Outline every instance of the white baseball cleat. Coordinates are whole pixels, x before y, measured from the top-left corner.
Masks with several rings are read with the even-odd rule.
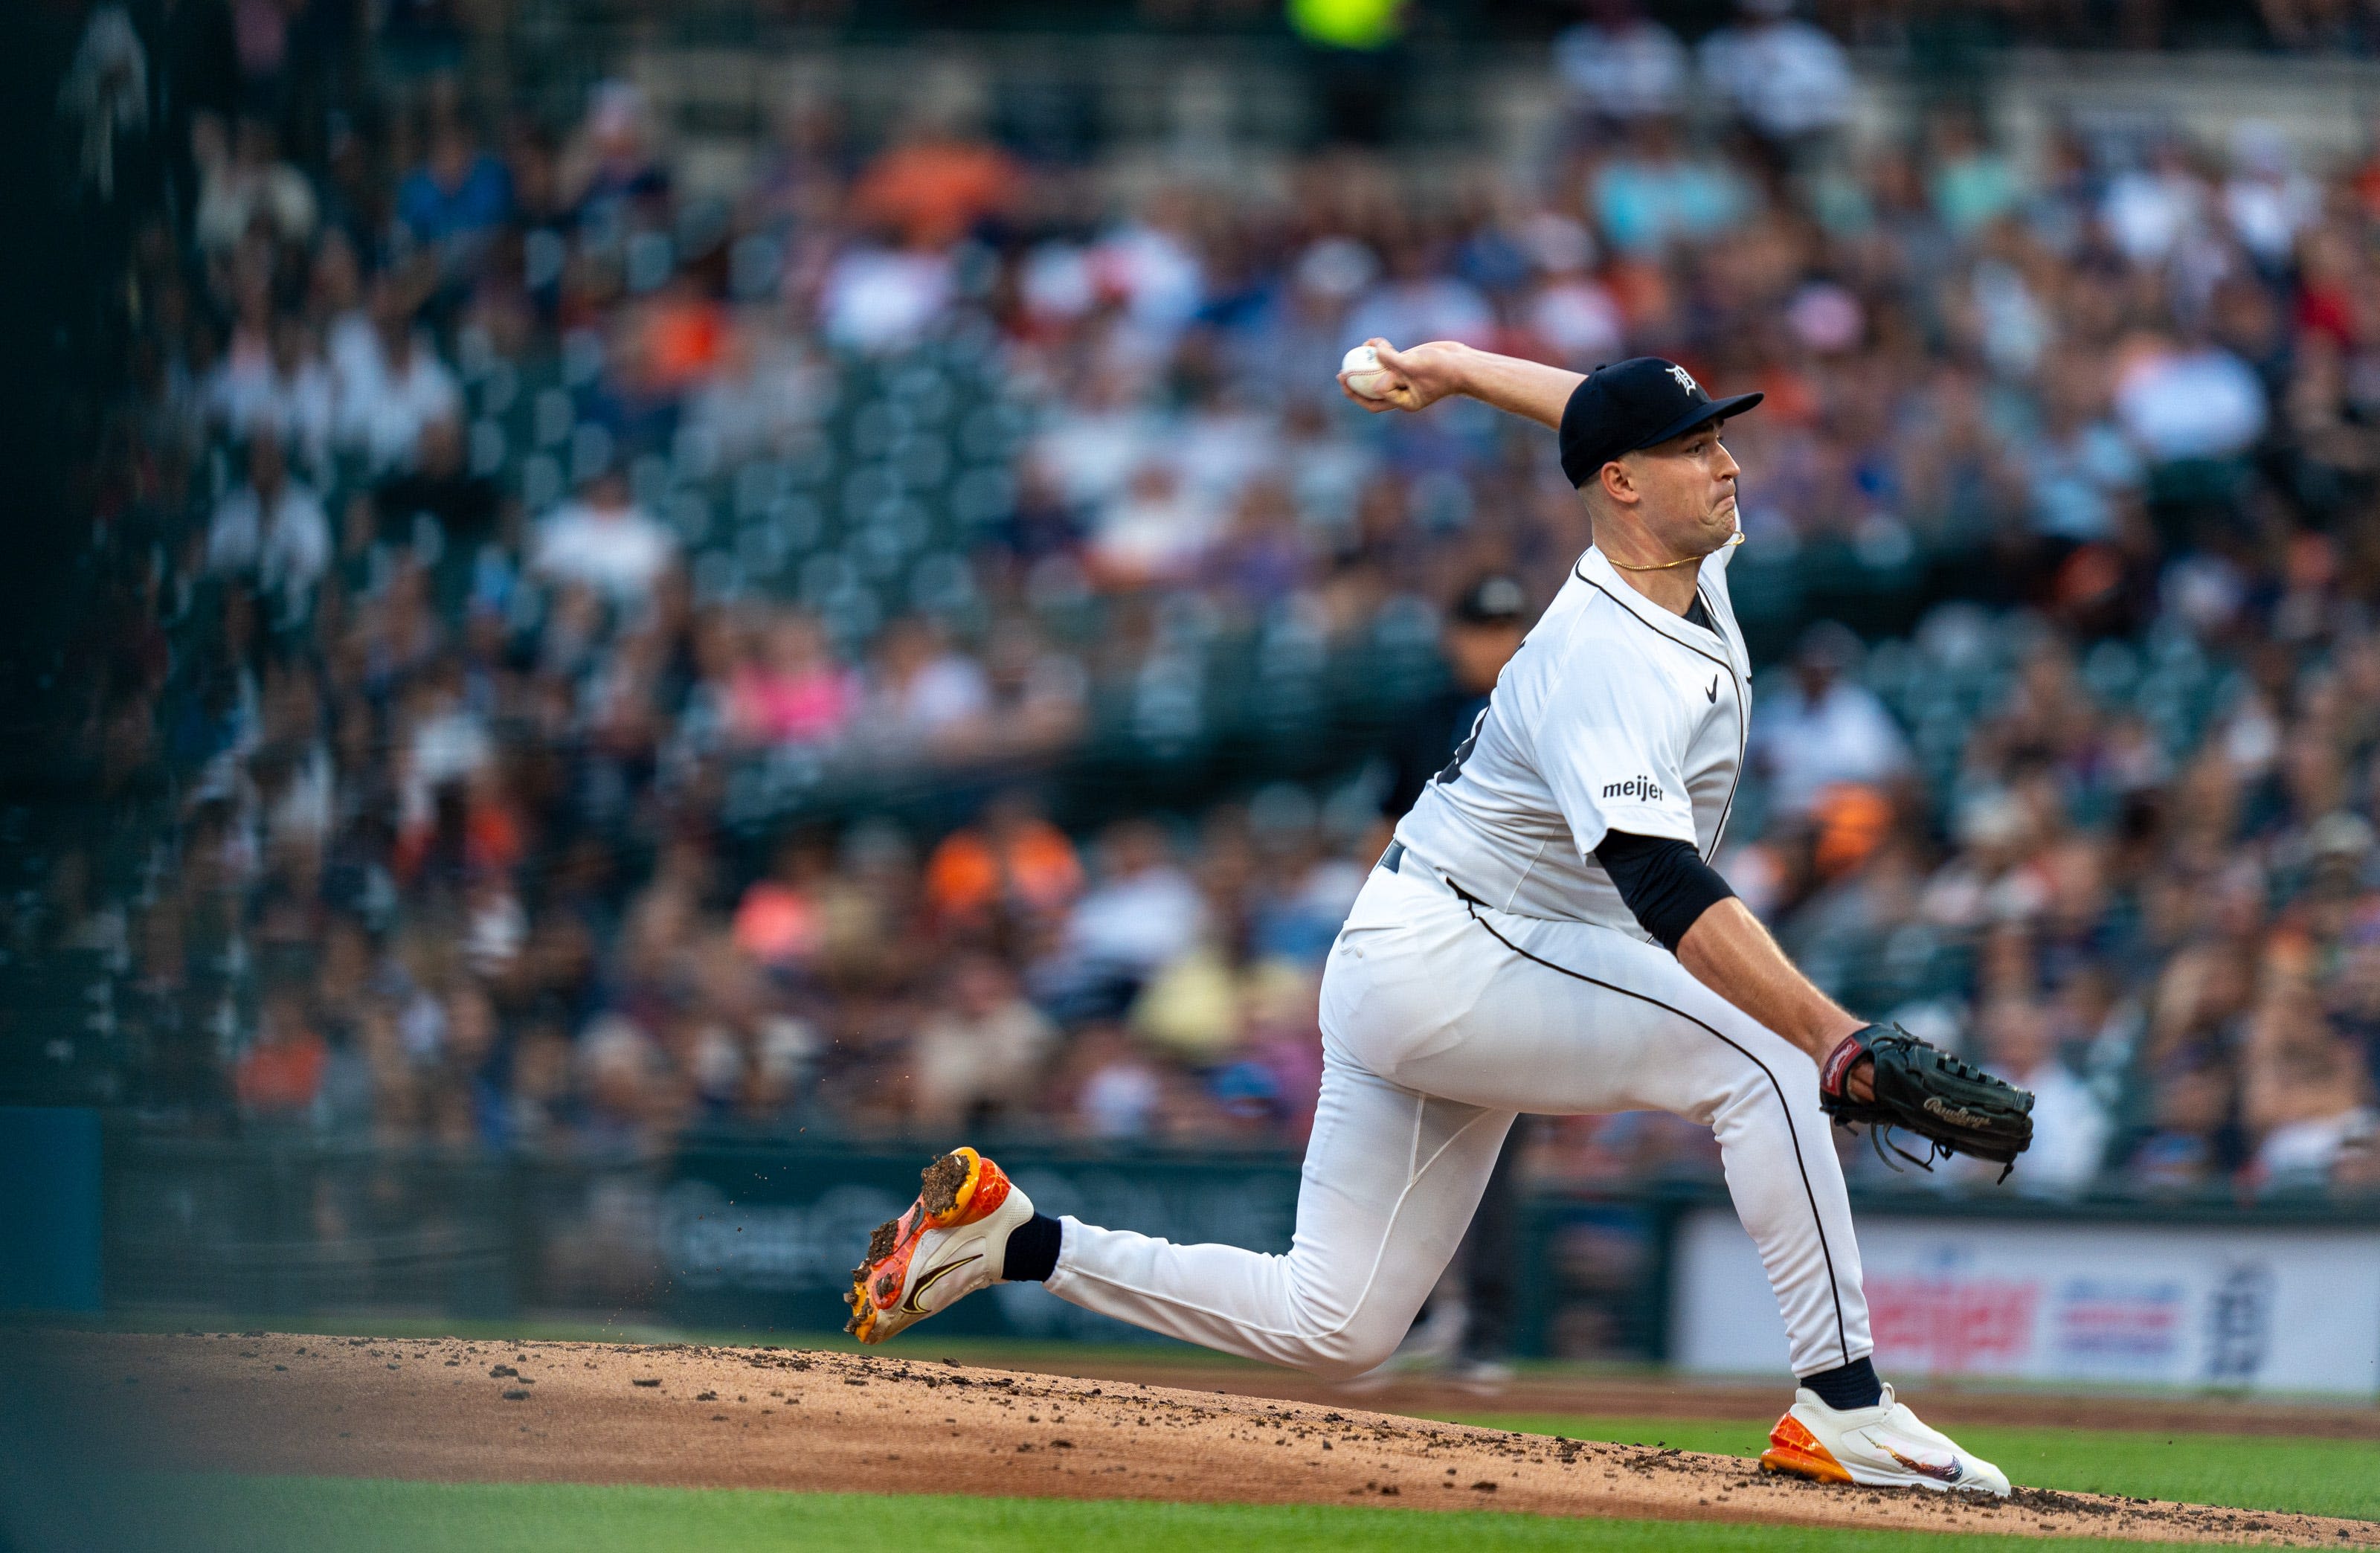
[[[1034,1218],[1033,1205],[997,1165],[968,1147],[935,1159],[922,1172],[920,1197],[898,1219],[886,1221],[872,1233],[865,1259],[854,1269],[847,1331],[867,1344],[880,1343],[909,1325],[1002,1280],[1008,1238],[1014,1229]]]
[[[1915,1486],[1938,1491],[1981,1492],[2004,1497],[2011,1491],[2009,1479],[1998,1466],[1966,1450],[1917,1418],[1887,1384],[1878,1405],[1836,1411],[1807,1389],[1797,1389],[1796,1401],[1772,1429],[1769,1447],[1760,1458],[1761,1469],[1818,1481],[1876,1486]]]

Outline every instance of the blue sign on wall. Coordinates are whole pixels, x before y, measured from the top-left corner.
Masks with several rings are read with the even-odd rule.
[[[682,1153],[662,1202],[661,1232],[668,1315],[684,1327],[815,1331],[841,1326],[852,1271],[876,1225],[904,1211],[917,1193],[919,1157],[698,1147]],[[999,1159],[1041,1211],[1142,1231],[1182,1243],[1221,1242],[1265,1252],[1286,1253],[1293,1229],[1299,1167],[1293,1158],[1023,1154],[1002,1149]],[[1114,1341],[1153,1341],[1148,1333],[1056,1299],[1034,1284],[997,1285],[989,1297],[965,1301],[937,1320],[941,1331]]]
[[[97,1311],[102,1305],[102,1131],[98,1112],[87,1109],[0,1107],[0,1311]]]

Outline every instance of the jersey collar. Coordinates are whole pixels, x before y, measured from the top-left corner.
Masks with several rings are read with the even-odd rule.
[[[1628,583],[1597,547],[1589,546],[1574,567],[1574,576],[1605,593],[1651,628],[1683,646],[1709,657],[1714,648],[1723,654],[1731,672],[1735,669],[1733,646],[1720,634],[1706,629],[1658,605]],[[1710,607],[1707,594],[1704,597],[1706,610]]]

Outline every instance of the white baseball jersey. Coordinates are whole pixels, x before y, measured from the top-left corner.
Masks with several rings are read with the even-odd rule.
[[[1638,926],[1591,854],[1610,830],[1691,842],[1707,858],[1723,834],[1742,760],[1748,668],[1725,586],[1725,551],[1705,562],[1697,585],[1709,630],[1652,604],[1590,549],[1509,666],[1446,780],[1432,783],[1397,830],[1408,855],[1372,873],[1331,950],[1318,1001],[1325,1064],[1291,1246],[1279,1255],[1219,1244],[1181,1244],[1066,1218],[1049,1292],[1083,1307],[1193,1342],[1342,1378],[1366,1372],[1393,1352],[1459,1245],[1516,1114],[1663,1110],[1711,1127],[1734,1203],[1772,1280],[1797,1377],[1847,1365],[1873,1349],[1847,1193],[1810,1057],[1702,984]]]
[[[1792,1373],[1805,1376],[1852,1361],[1873,1348],[1849,1200],[1809,1057],[1701,984],[1661,945],[1588,923],[1520,916],[1459,900],[1407,857],[1398,873],[1374,869],[1330,954],[1319,1002],[1325,1063],[1291,1244],[1281,1256],[1216,1244],[1179,1244],[1066,1218],[1050,1292],[1100,1314],[1245,1356],[1342,1377],[1364,1372],[1392,1353],[1458,1248],[1516,1112],[1570,1114],[1658,1109],[1712,1128],[1730,1193],[1775,1288]]]
[[[1420,859],[1486,904],[1524,916],[1584,921],[1646,937],[1593,853],[1610,831],[1688,842],[1707,860],[1715,854],[1728,821],[1742,764],[1750,703],[1749,666],[1726,586],[1727,547],[1704,561],[1696,588],[1715,632],[1669,612],[1631,587],[1598,550],[1590,548],[1500,677],[1488,707],[1453,763],[1428,785],[1397,828],[1397,837]]]

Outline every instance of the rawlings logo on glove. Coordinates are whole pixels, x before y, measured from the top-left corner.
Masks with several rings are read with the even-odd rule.
[[[1929,1097],[1925,1100],[1923,1109],[1952,1126],[1969,1129],[1988,1128],[1992,1123],[1972,1111],[1949,1105],[1938,1097]]]
[[[1898,1027],[1870,1025],[1845,1037],[1821,1065],[1821,1107],[1839,1125],[1866,1124],[1880,1156],[1886,1147],[1929,1171],[1935,1159],[1962,1153],[2003,1164],[2002,1180],[2032,1141],[2034,1096],[1966,1063]],[[1927,1139],[1930,1153],[1925,1159],[1887,1141],[1883,1134],[1898,1126]],[[1847,1081],[1863,1061],[1871,1062],[1872,1098],[1860,1101],[1850,1095]]]

